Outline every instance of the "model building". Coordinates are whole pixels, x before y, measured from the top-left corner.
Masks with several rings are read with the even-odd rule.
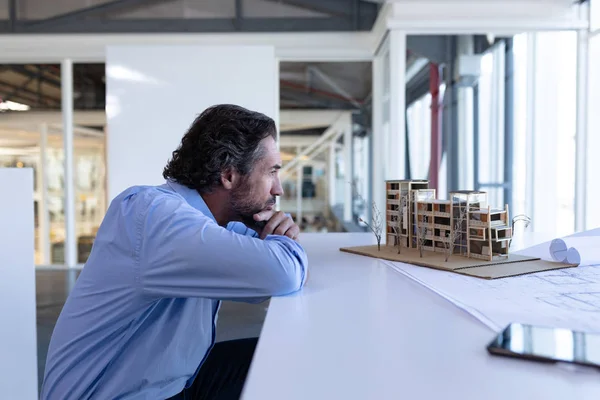
[[[385,233],[387,246],[397,246],[400,253],[402,248],[418,249],[423,257],[423,251],[446,253],[448,257],[453,254],[490,261],[502,257],[507,257],[512,233],[507,205],[502,209],[492,209],[487,202],[487,193],[479,191],[460,191],[450,192],[448,200],[437,199],[435,189],[430,189],[428,180],[395,180],[386,182],[386,224]]]

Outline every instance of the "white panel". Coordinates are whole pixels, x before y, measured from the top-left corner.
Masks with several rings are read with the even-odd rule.
[[[0,332],[0,397],[4,399],[17,399],[32,400],[37,399],[37,381],[36,302],[34,256],[33,173],[30,169],[14,169],[0,168],[0,188],[10,188],[10,195],[0,195],[0,317],[2,321]]]
[[[234,103],[274,117],[278,107],[274,93],[277,87],[274,48],[265,46],[116,46],[107,48],[107,73],[108,163],[108,195],[110,200],[129,186],[143,184],[159,184],[163,182],[162,170],[196,116],[209,106],[221,103]]]

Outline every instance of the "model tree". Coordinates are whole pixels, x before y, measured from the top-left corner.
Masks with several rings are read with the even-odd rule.
[[[398,250],[398,254],[401,254],[402,242],[402,234],[404,222],[404,211],[407,206],[408,200],[408,194],[404,194],[406,195],[401,196],[399,209],[398,210],[398,215],[395,221],[397,223],[392,226],[396,237],[396,242]]]
[[[375,202],[371,202],[372,212],[371,223],[366,222],[363,218],[359,218],[359,221],[365,224],[372,232],[375,236],[377,241],[378,251],[380,251],[380,247],[381,243],[383,227],[383,220],[380,212]],[[358,191],[354,182],[351,183],[354,194],[360,199],[363,204],[367,204],[367,203]]]
[[[359,221],[365,223],[375,236],[377,241],[378,251],[380,251],[380,247],[382,235],[383,225],[381,214],[375,202],[372,202],[372,218],[371,223],[367,223],[364,219],[360,218]]]
[[[423,220],[419,227],[418,232],[418,237],[419,249],[420,257],[423,258],[423,248],[426,242],[427,232],[427,225],[425,225],[429,222],[427,216],[423,216]]]
[[[446,249],[446,253],[445,262],[449,261],[449,257],[453,254],[456,243],[462,241],[462,231],[466,218],[466,207],[461,207],[459,203],[458,211],[458,215],[454,222],[454,227],[451,231],[447,236],[449,240],[445,242]]]
[[[512,219],[511,228],[511,239],[510,239],[508,247],[510,248],[512,241],[513,240],[515,231],[514,230],[515,226],[518,222],[522,222],[525,226],[524,227],[525,229],[529,226],[531,222],[531,218],[526,215],[522,214],[519,214]]]

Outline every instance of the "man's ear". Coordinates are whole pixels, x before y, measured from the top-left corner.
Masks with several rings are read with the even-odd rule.
[[[221,183],[224,189],[229,190],[230,190],[236,186],[239,179],[239,175],[237,171],[233,168],[229,168],[227,169],[221,173]]]

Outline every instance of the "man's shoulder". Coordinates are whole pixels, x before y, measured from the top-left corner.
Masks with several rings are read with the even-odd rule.
[[[176,203],[186,203],[184,198],[174,191],[169,188],[168,185],[153,186],[147,185],[135,185],[124,190],[113,199],[109,208],[112,208],[120,213],[126,212],[132,209],[144,210],[148,209],[151,205],[163,202]]]
[[[182,197],[168,187],[168,185],[160,185],[156,186],[146,185],[135,185],[137,186],[132,186],[124,190],[115,197],[113,201],[119,202],[132,200],[145,199],[151,200],[157,198],[163,197],[168,198],[173,198]]]

